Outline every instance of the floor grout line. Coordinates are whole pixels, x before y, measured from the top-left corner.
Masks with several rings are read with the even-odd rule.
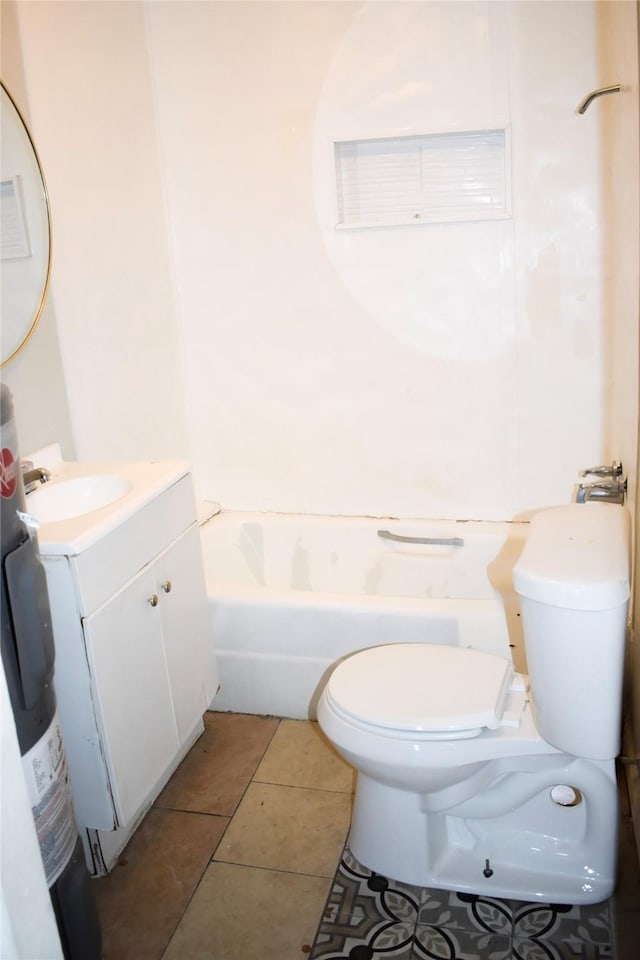
[[[182,913],[174,927],[158,960],[162,960],[169,950],[171,943],[191,904],[196,896],[205,875],[213,862],[223,862],[215,860],[215,854],[223,840],[253,779],[253,775],[258,768],[271,744],[281,723],[281,718],[268,718],[278,720],[273,732],[255,765],[253,772],[234,808],[233,813],[229,816],[204,812],[197,815],[217,817],[228,820],[226,827],[214,847],[202,870]],[[176,812],[191,813],[197,812],[190,810],[181,810]],[[160,808],[159,809],[175,810],[175,808]]]

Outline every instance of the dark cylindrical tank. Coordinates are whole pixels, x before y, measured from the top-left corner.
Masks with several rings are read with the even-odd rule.
[[[99,960],[101,953],[101,934],[94,894],[75,823],[62,735],[57,715],[54,687],[54,642],[45,573],[40,558],[36,537],[30,534],[20,515],[26,508],[11,394],[6,385],[0,384],[0,518],[2,569],[1,580],[1,652],[39,844],[64,954],[67,960]]]

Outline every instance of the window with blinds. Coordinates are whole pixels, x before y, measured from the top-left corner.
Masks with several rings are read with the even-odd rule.
[[[357,227],[505,218],[509,216],[508,155],[505,129],[391,138],[335,142],[336,183],[339,227]]]

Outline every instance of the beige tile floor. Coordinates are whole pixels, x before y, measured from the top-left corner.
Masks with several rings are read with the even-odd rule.
[[[95,880],[104,941],[103,960],[294,960],[304,957],[312,944],[349,827],[354,776],[351,770],[327,744],[315,723],[223,713],[207,713],[204,732],[143,821],[109,877]]]
[[[224,713],[207,713],[204,732],[143,821],[109,877],[94,881],[104,937],[104,960],[300,960],[309,952],[347,835],[354,782],[353,773],[326,742],[315,723]],[[621,791],[620,880],[612,905],[617,929],[616,960],[636,960],[640,954],[640,887],[631,818]]]

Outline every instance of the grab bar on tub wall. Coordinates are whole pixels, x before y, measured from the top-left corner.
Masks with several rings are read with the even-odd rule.
[[[456,537],[449,538],[405,536],[393,533],[387,530],[378,530],[377,535],[382,538],[399,542],[417,544],[436,545],[460,547],[464,546],[464,539]]]

